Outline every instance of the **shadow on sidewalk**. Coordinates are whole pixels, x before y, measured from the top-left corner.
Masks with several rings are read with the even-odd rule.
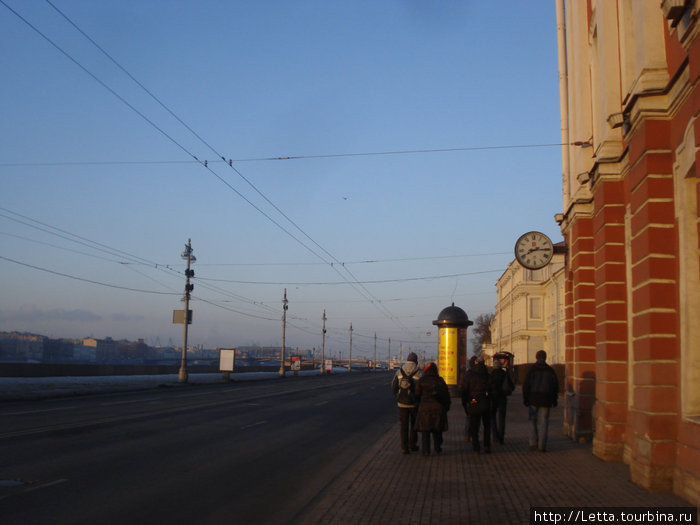
[[[454,524],[529,523],[530,506],[624,507],[689,506],[688,502],[674,495],[650,493],[630,482],[628,465],[620,463],[607,463],[593,456],[590,443],[576,443],[563,434],[563,410],[561,406],[551,409],[547,452],[531,451],[528,444],[529,424],[521,395],[517,390],[509,400],[504,444],[493,444],[491,454],[475,454],[464,436],[466,418],[459,400],[455,399],[449,414],[449,429],[444,435],[443,454],[424,457],[419,452],[404,456],[400,452],[398,414],[396,426],[386,433],[356,464],[353,469],[340,476],[319,498],[311,509],[296,523],[307,524],[359,523],[364,524],[398,523],[447,525]]]

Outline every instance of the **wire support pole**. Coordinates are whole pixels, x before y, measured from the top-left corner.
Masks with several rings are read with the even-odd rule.
[[[389,338],[388,341],[388,345],[387,364],[387,370],[390,370],[391,352],[391,338]]]
[[[283,303],[282,330],[282,342],[280,360],[281,361],[280,366],[279,373],[280,377],[285,378],[285,354],[286,332],[286,315],[288,308],[287,292],[285,287],[282,303]]]
[[[372,366],[371,370],[376,372],[377,352],[377,335],[375,331],[374,336],[374,353]]]
[[[327,318],[325,309],[324,308],[322,319],[322,334],[321,357],[321,364],[320,368],[321,370],[321,374],[326,374],[325,353],[325,348],[326,326],[326,322]]]
[[[352,373],[352,334],[353,330],[352,323],[350,323],[349,334],[349,352],[348,367],[348,371]]]
[[[191,240],[189,238],[184,250],[181,255],[187,261],[187,265],[185,274],[186,278],[184,301],[184,311],[183,346],[181,356],[181,364],[178,376],[178,383],[188,383],[187,358],[188,332],[188,326],[191,321],[189,306],[190,294],[194,287],[190,282],[190,278],[194,276],[194,272],[190,268],[192,262],[196,261],[191,245]]]

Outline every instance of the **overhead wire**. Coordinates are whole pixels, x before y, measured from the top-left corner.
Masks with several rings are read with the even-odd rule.
[[[94,257],[134,269],[131,265],[136,264],[151,267],[167,273],[172,276],[180,277],[182,273],[176,270],[170,265],[155,262],[109,246],[27,216],[2,207],[0,207],[0,216],[38,230],[87,247],[127,261],[110,259],[96,255],[70,249],[16,235],[12,236],[56,248],[69,251],[83,255]],[[266,309],[271,310],[264,302],[256,301],[246,297],[206,283],[200,283],[204,288],[222,295]],[[168,286],[138,271],[137,273],[168,288]],[[15,215],[25,220],[18,219],[5,214]],[[61,272],[53,272],[59,275]]]
[[[169,292],[146,290],[122,286],[79,277],[69,274],[52,270],[27,263],[14,259],[0,255],[0,259],[37,270],[56,275],[76,280],[106,287],[142,293],[164,295],[179,295],[179,292]]]
[[[504,269],[494,269],[490,270],[444,275],[405,278],[357,281],[357,284],[378,284],[417,281],[442,279],[491,273],[502,273]],[[226,279],[206,278],[199,278],[204,281],[223,282],[242,284],[267,285],[290,285],[307,286],[320,285],[327,286],[353,284],[352,283],[332,281],[320,282],[277,282],[255,281],[250,281]]]
[[[361,282],[349,269],[309,235],[268,198],[237,169],[232,164],[232,159],[228,161],[229,166],[242,178],[269,204],[309,240],[341,266],[351,279],[346,277],[331,263],[295,236],[256,205],[210,168],[207,161],[202,161],[196,156],[91,72],[21,15],[1,0],[3,5],[46,40],[60,52],[149,124],[210,172],[218,179],[279,228],[326,264],[330,264],[333,268],[349,285],[359,285],[362,290],[357,290],[362,296],[381,311],[391,320],[398,319],[363,285],[375,283],[371,281]],[[227,160],[168,108],[120,65],[114,59],[48,0],[45,1],[56,10],[84,36],[99,49],[126,74],[203,143],[208,147],[225,162]],[[245,159],[249,160],[288,160],[302,158],[319,158],[360,156],[386,154],[402,154],[411,153],[408,151],[400,152],[381,152],[322,155],[314,155],[260,159]],[[442,150],[414,150],[412,153],[423,153],[441,151],[453,151],[475,149],[496,149],[494,148],[450,148]],[[63,275],[59,273],[37,267],[35,268]],[[65,275],[74,279],[75,276]],[[536,147],[532,145],[524,147]],[[124,289],[128,287],[119,287]]]
[[[80,63],[66,51],[15,10],[8,5],[4,0],[0,0],[0,4],[4,5],[10,11],[72,62],[97,82],[119,100],[174,144],[194,159],[230,189],[238,195],[250,205],[293,239],[313,254],[322,260],[326,260],[304,243],[252,202],[218,174],[211,169],[206,161],[201,161],[192,153],[125,99]],[[194,134],[206,144],[196,133]]]
[[[581,145],[581,141],[566,143],[558,143],[477,146],[449,148],[415,149],[392,151],[355,152],[332,154],[298,155],[233,159],[226,159],[220,156],[216,159],[202,159],[209,163],[232,163],[270,161],[313,159],[355,157],[420,154],[425,153],[438,153],[468,151],[482,151],[512,149],[530,149],[548,147],[559,147],[567,145]],[[202,161],[196,160],[168,160],[122,161],[68,161],[0,163],[0,167],[44,167],[67,166],[96,166],[111,165],[115,166],[128,165],[185,164],[195,164]],[[175,118],[180,120],[175,114],[171,113]],[[168,108],[164,106],[166,111],[171,112]],[[160,103],[158,99],[153,98]]]
[[[512,250],[508,252],[497,252],[450,255],[413,257],[386,259],[371,259],[352,261],[344,261],[339,264],[346,265],[370,264],[394,262],[409,262],[425,260],[433,260],[490,256],[505,255],[512,254]],[[303,266],[320,265],[324,263],[310,262],[286,262],[281,263],[204,263],[203,266],[253,266],[257,267],[264,266]]]
[[[115,91],[73,57],[66,51],[15,10],[8,6],[4,0],[0,0],[0,4],[4,5],[8,9],[67,58],[92,78],[145,121],[180,149],[198,162],[202,166],[245,201],[279,228],[309,251],[323,260],[324,259],[256,205],[241,193],[216,172],[209,167],[207,161],[200,161],[197,156],[192,153],[184,146]]]
[[[0,206],[0,216],[10,220],[69,241],[115,257],[119,257],[127,260],[133,263],[146,264],[164,267],[168,267],[168,265],[156,263],[128,253],[121,250],[110,247],[106,245],[56,227]],[[15,215],[16,217],[9,216],[8,214]],[[19,217],[24,220],[17,219]],[[32,222],[37,224],[30,224]]]
[[[200,161],[197,157],[107,85],[33,25],[4,2],[0,0],[0,2],[62,53],[116,97],[172,142],[194,159]],[[198,134],[188,126],[147,89],[130,74],[112,57],[53,4],[49,0],[45,0],[54,9],[133,80],[215,154],[220,158],[225,161],[224,157]],[[246,183],[291,224],[316,246],[338,263],[340,261],[329,252],[315,240],[266,196],[230,162],[228,164]],[[201,164],[223,183],[301,245],[320,259],[327,263],[326,259],[309,247],[248,199],[209,167],[206,160]],[[376,308],[389,318],[393,317],[390,311],[364,286],[350,270],[344,268],[345,272],[354,280],[362,290],[356,290],[362,295]],[[341,278],[348,280],[336,267],[332,267]]]

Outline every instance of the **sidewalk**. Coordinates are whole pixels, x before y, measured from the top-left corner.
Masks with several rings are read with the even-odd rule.
[[[580,445],[562,434],[563,410],[560,405],[551,412],[547,452],[530,451],[528,446],[529,424],[520,392],[516,390],[509,401],[504,445],[493,444],[491,454],[476,455],[464,439],[465,415],[459,399],[453,399],[442,455],[423,457],[420,452],[402,456],[399,443],[399,422],[389,431],[360,458],[352,469],[341,475],[299,521],[302,525],[351,523],[364,524],[528,524],[530,507],[594,507],[593,511],[606,507],[691,507],[690,503],[675,495],[650,493],[630,482],[628,466],[622,463],[607,463],[593,456],[590,443]]]

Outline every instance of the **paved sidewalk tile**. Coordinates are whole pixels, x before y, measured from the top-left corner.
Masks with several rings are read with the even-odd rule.
[[[528,524],[530,506],[633,507],[692,506],[688,502],[672,494],[649,493],[631,482],[626,464],[603,461],[592,455],[590,443],[577,444],[562,434],[563,408],[554,408],[550,418],[548,452],[531,451],[528,446],[529,424],[521,395],[514,393],[509,402],[505,441],[504,445],[494,444],[491,454],[475,455],[464,438],[465,416],[459,400],[454,400],[449,415],[449,429],[444,435],[445,441],[442,454],[423,457],[420,452],[404,455],[400,453],[398,414],[396,425],[365,453],[351,470],[340,476],[321,496],[299,522],[304,525],[349,523],[366,524]]]

